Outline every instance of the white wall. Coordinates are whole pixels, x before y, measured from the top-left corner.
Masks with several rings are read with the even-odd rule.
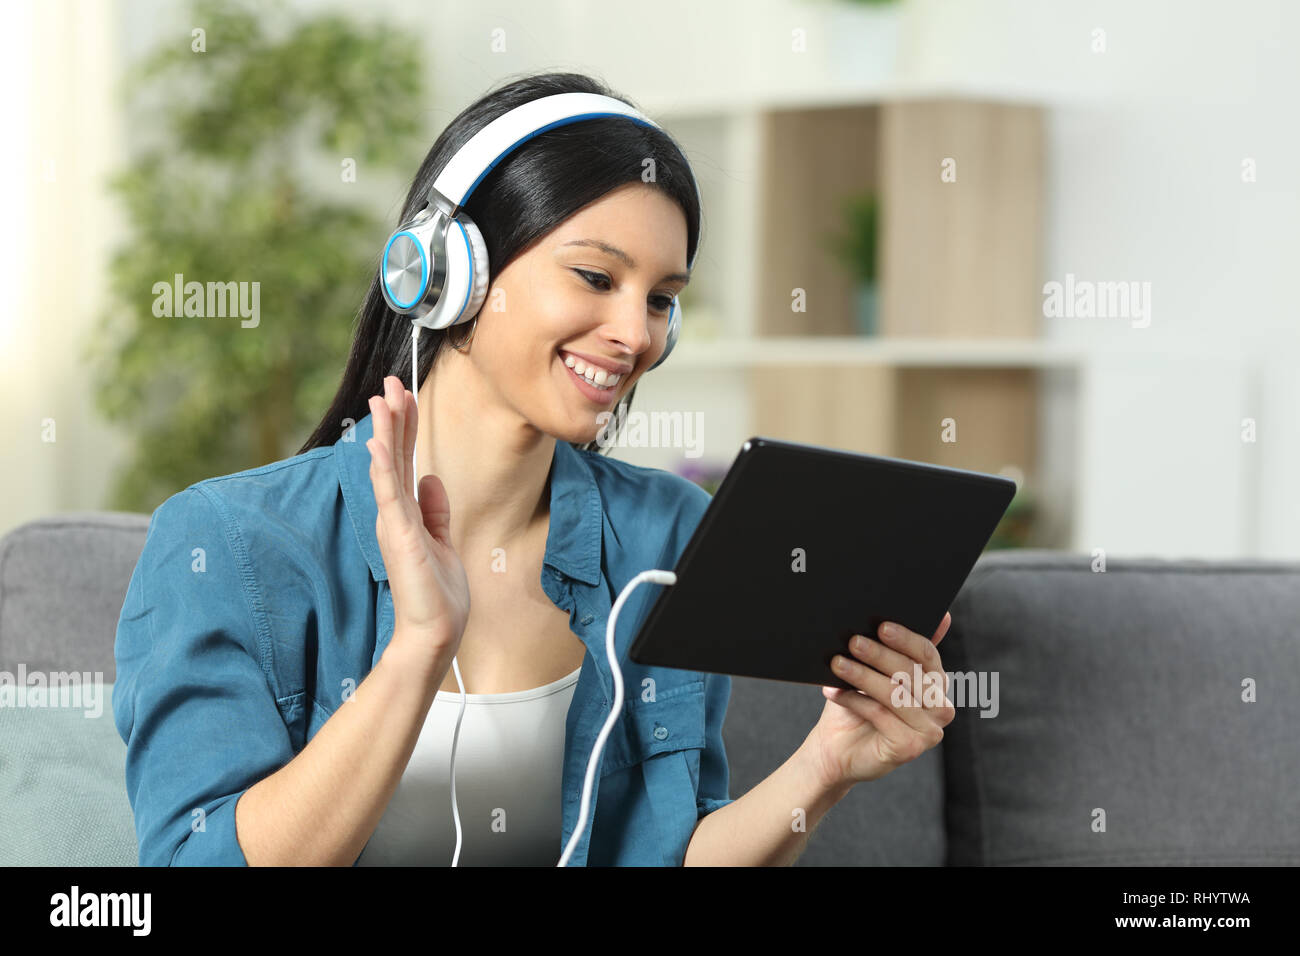
[[[1085,440],[1081,448],[1081,508],[1076,547],[1209,556],[1300,556],[1300,525],[1289,493],[1300,477],[1300,438],[1291,383],[1299,338],[1286,260],[1300,255],[1297,201],[1286,165],[1300,142],[1286,142],[1281,108],[1254,102],[1232,110],[1207,106],[1179,110],[1156,105],[1121,111],[1068,108],[1057,109],[1051,127],[1052,168],[1046,276],[1151,282],[1150,327],[1138,328],[1123,319],[1058,318],[1046,320],[1049,336],[1085,344],[1094,354],[1083,413]],[[1256,159],[1260,181],[1241,182],[1242,157]],[[1257,442],[1242,442],[1242,421],[1256,419]]]
[[[1082,393],[1078,523],[1073,547],[1121,554],[1300,557],[1300,515],[1292,490],[1300,486],[1300,432],[1294,369],[1300,330],[1290,277],[1300,252],[1300,209],[1291,162],[1300,150],[1295,104],[1300,88],[1300,6],[1278,2],[1037,3],[1036,2],[916,3],[913,12],[927,21],[925,52],[907,65],[916,83],[952,82],[990,93],[1043,96],[1051,109],[1044,279],[1138,280],[1151,283],[1151,325],[1140,330],[1124,319],[1045,318],[1047,336],[1080,344],[1091,353]],[[1257,422],[1257,443],[1242,443],[1241,420]],[[1242,160],[1255,160],[1258,181],[1242,182]],[[1092,29],[1105,29],[1106,52],[1092,52]]]
[[[97,422],[80,347],[94,336],[106,258],[119,228],[119,217],[100,185],[121,152],[110,81],[117,58],[115,0],[26,0],[6,6],[3,58],[9,77],[5,90],[8,172],[0,182],[5,207],[7,313],[0,324],[0,403],[5,409],[3,491],[0,500],[0,533],[20,523],[54,512],[97,508],[119,445]],[[46,420],[53,420],[54,442],[43,441]]]

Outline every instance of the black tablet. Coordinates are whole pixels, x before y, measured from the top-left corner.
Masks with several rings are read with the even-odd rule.
[[[1016,483],[1009,478],[936,465],[756,437],[745,442],[673,570],[677,583],[662,588],[629,650],[631,660],[640,664],[850,688],[829,666],[834,654],[848,654],[848,641],[854,633],[877,638],[880,623],[891,620],[928,637],[935,632],[1016,493]]]

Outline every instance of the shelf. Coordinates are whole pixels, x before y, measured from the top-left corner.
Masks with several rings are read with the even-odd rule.
[[[1047,547],[1068,541],[1073,518],[1072,462],[1076,397],[1087,385],[1092,338],[1046,339],[1040,292],[1044,171],[1044,110],[1031,102],[971,98],[962,92],[907,86],[888,73],[826,82],[756,83],[746,90],[709,90],[650,106],[675,129],[692,160],[709,210],[701,275],[684,304],[683,335],[662,378],[667,407],[708,410],[709,447],[730,449],[755,435],[992,473],[1011,467],[1044,506],[1032,540]],[[857,335],[862,299],[855,273],[831,253],[830,239],[845,230],[847,201],[864,193],[879,196],[874,336]],[[672,461],[672,448],[657,460]]]
[[[1077,367],[1083,359],[1084,350],[1080,347],[1039,340],[877,339],[861,337],[799,337],[701,342],[684,339],[676,346],[671,360],[673,367],[724,368],[742,368],[777,365],[865,365],[1003,367]]]

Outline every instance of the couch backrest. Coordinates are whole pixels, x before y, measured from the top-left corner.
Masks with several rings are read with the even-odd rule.
[[[29,671],[101,672],[106,683],[115,681],[114,646],[117,626],[130,577],[144,546],[150,515],[119,512],[92,512],[53,515],[17,527],[0,539],[0,669],[15,673],[20,663]]]
[[[952,631],[940,646],[945,669],[998,674],[998,715],[990,718],[960,707],[943,740],[950,864],[1234,865],[1300,863],[1300,628],[1300,563],[1111,558],[1100,571],[1089,555],[1009,550],[983,556],[954,603]]]

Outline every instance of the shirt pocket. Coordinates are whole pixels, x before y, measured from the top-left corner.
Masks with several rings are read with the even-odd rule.
[[[661,690],[654,701],[643,701],[638,697],[625,704],[624,718],[620,723],[623,734],[611,733],[611,741],[618,741],[602,762],[602,776],[639,765],[645,788],[645,794],[659,839],[663,865],[680,866],[698,818],[697,801],[701,754],[706,744],[705,727],[705,682],[701,679]]]

